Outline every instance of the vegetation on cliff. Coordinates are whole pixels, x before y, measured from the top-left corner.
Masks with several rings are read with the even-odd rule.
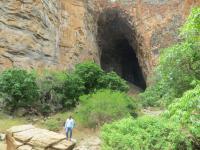
[[[145,93],[141,94],[141,98],[145,105],[152,105],[152,106],[161,104],[162,105],[167,105],[171,103],[175,98],[182,96],[184,92],[195,87],[192,83],[196,81],[200,80],[200,52],[199,54],[200,46],[200,40],[198,35],[200,34],[200,17],[199,12],[200,14],[200,8],[194,8],[191,13],[188,19],[181,29],[180,36],[183,40],[181,42],[174,45],[168,48],[161,50],[161,52],[159,64],[155,71],[154,84],[147,89]]]
[[[182,150],[199,149],[200,147],[200,95],[199,91],[200,69],[200,41],[199,37],[200,33],[200,8],[194,8],[185,24],[181,29],[181,36],[183,40],[179,43],[161,51],[160,62],[155,71],[154,84],[148,88],[144,93],[140,94],[139,98],[142,102],[143,106],[162,106],[167,108],[163,115],[158,118],[144,117],[140,117],[135,120],[131,118],[124,119],[120,121],[105,125],[102,130],[103,149],[107,150],[112,149],[118,150],[125,149],[151,149],[155,150],[164,149]]]

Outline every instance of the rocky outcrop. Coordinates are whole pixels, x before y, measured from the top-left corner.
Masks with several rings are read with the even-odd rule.
[[[85,17],[87,13],[86,10],[84,1],[80,0],[20,0],[22,1],[14,0],[4,0],[0,2],[0,14],[1,12],[0,21],[0,69],[8,68],[13,66],[26,68],[45,69],[43,68],[62,69],[71,68],[74,64],[80,61],[95,57],[90,57],[91,53],[90,50],[93,49],[88,47],[93,44],[87,40],[86,31],[85,25],[86,27]]]
[[[71,150],[74,148],[75,144],[74,142],[66,141],[65,135],[60,134],[50,131],[44,129],[40,129],[35,127],[31,125],[23,125],[19,126],[15,126],[11,128],[7,131],[6,138],[7,150]]]
[[[118,11],[118,18],[122,18],[122,19],[127,25],[130,30],[124,27],[123,31],[128,35],[127,39],[128,39],[131,46],[135,49],[137,57],[139,61],[140,66],[146,79],[151,74],[154,67],[157,63],[157,57],[158,59],[160,49],[164,48],[180,40],[178,34],[178,30],[184,22],[188,15],[192,7],[200,5],[200,2],[196,0],[134,0],[132,1],[124,0],[120,2],[116,2],[110,3],[105,0],[95,0],[98,4],[93,11],[97,13],[94,14],[98,14],[97,21],[99,17],[107,11],[113,10]],[[111,20],[115,17],[109,16],[105,20],[108,24],[108,20]],[[117,30],[121,30],[118,27]],[[92,9],[93,6],[89,7]],[[103,16],[106,18],[106,15]]]
[[[27,68],[35,67],[39,67],[44,64],[47,66],[49,65],[53,65],[57,63],[59,45],[58,47],[59,37],[59,28],[60,24],[59,11],[60,6],[57,0],[24,0],[20,1],[14,0],[4,0],[0,2],[0,14],[1,12],[0,21],[0,65],[6,67],[15,66]]]
[[[147,78],[156,64],[157,56],[159,56],[159,50],[179,40],[177,30],[183,23],[188,15],[192,7],[200,4],[199,0],[131,0],[133,1],[124,0],[121,2],[112,2],[109,0],[19,0],[0,0],[0,69],[2,69],[14,66],[28,68],[42,69],[46,68],[57,69],[67,69],[72,68],[75,64],[84,60],[93,60],[99,63],[101,62],[101,49],[99,45],[98,32],[99,25],[98,24],[99,17],[109,9],[117,10],[119,12],[120,18],[124,18],[124,20],[131,30],[128,39],[136,42],[130,42],[131,46],[136,47],[136,54],[141,68],[145,78]]]

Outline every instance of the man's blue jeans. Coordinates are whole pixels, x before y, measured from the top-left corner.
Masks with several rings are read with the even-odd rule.
[[[72,128],[67,128],[66,131],[66,137],[68,141],[68,136],[70,133],[70,140],[72,137]]]

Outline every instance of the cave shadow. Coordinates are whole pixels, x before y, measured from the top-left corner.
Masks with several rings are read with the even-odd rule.
[[[100,51],[100,61],[102,69],[106,71],[107,72],[114,71],[120,76],[127,81],[135,85],[144,90],[146,89],[146,82],[137,56],[138,48],[134,30],[130,27],[127,21],[124,17],[120,17],[120,12],[117,10],[110,10],[100,15],[98,22],[98,31],[97,38]],[[135,45],[134,47],[131,45]]]

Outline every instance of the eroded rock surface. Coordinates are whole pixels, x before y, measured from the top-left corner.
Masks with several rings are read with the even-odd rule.
[[[99,18],[108,10],[116,10],[122,19],[130,29],[126,31],[129,33],[127,38],[130,44],[135,50],[139,63],[145,79],[147,78],[156,64],[160,49],[166,47],[175,42],[179,41],[177,30],[184,22],[192,7],[200,4],[200,0],[135,0],[133,1],[125,0],[121,2],[110,2],[110,0],[26,0],[0,0],[0,70],[14,66],[26,68],[44,69],[45,68],[58,69],[62,70],[72,68],[75,64],[84,60],[93,60],[100,63],[101,59],[101,41],[106,39],[98,39],[98,31],[101,27],[106,28],[106,21],[102,22],[104,26],[98,24]],[[111,14],[110,19],[114,18]]]
[[[15,126],[11,128],[7,131],[6,140],[7,146],[7,150],[71,150],[74,148],[75,144],[74,142],[66,141],[65,135],[59,134],[48,130],[37,128],[31,125],[22,125],[20,126]]]

